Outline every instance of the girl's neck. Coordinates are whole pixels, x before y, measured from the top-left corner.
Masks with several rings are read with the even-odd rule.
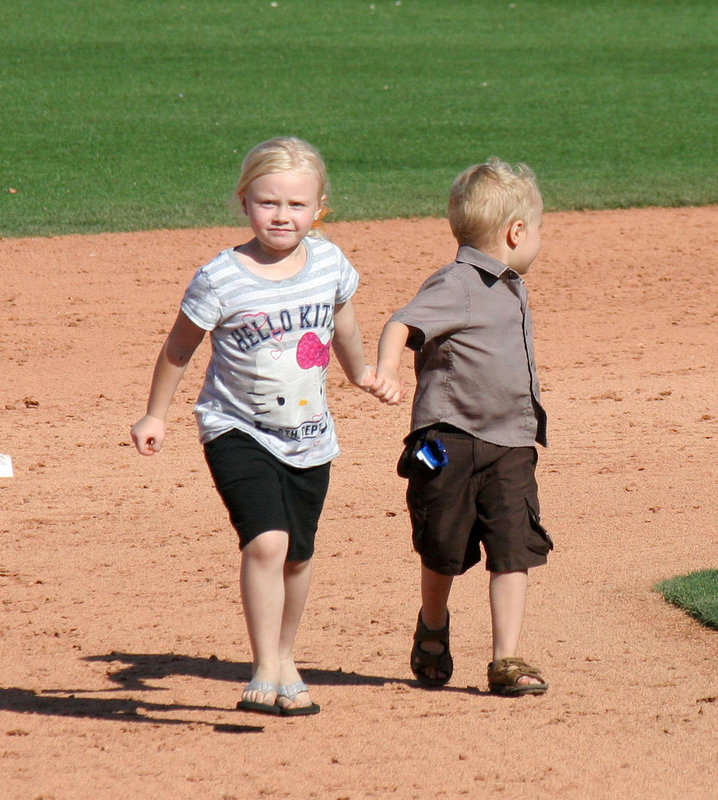
[[[243,264],[252,272],[266,279],[279,281],[295,276],[306,266],[307,254],[305,246],[302,242],[295,248],[289,251],[270,252],[263,248],[256,237],[245,244],[235,247],[235,251],[241,255]]]

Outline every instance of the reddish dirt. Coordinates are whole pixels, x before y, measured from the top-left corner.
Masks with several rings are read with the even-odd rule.
[[[717,635],[666,603],[651,587],[662,578],[718,565],[715,489],[718,482],[716,441],[718,208],[547,214],[542,254],[527,277],[536,324],[536,348],[550,422],[550,448],[540,454],[539,475],[544,518],[557,544],[548,566],[533,571],[521,654],[541,667],[552,688],[544,697],[507,700],[487,695],[485,676],[490,647],[486,572],[480,567],[457,581],[451,603],[456,674],[447,689],[431,692],[418,688],[407,666],[418,603],[418,563],[410,544],[403,483],[393,471],[409,416],[409,403],[393,409],[346,385],[333,366],[331,396],[342,444],[319,535],[313,588],[298,642],[297,657],[323,713],[311,719],[273,719],[234,711],[251,659],[238,598],[238,550],[197,445],[192,409],[208,351],[197,354],[171,410],[169,440],[160,456],[142,459],[130,445],[129,428],[143,411],[152,365],[194,268],[247,235],[245,230],[174,231],[0,241],[1,452],[12,455],[16,477],[0,479],[1,541],[0,799],[11,800],[306,798],[363,800],[367,798],[716,798],[718,697]],[[443,219],[329,225],[328,231],[363,274],[356,305],[369,351],[391,311],[409,299],[425,276],[453,257],[455,247]]]

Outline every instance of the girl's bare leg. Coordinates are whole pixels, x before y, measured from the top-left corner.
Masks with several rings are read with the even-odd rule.
[[[243,548],[240,572],[240,584],[245,617],[253,656],[253,680],[277,685],[280,680],[280,643],[285,600],[284,567],[288,546],[288,534],[283,531],[268,531],[259,535]],[[245,691],[243,699],[272,705],[276,699],[276,692],[264,693],[258,690]]]
[[[291,685],[302,680],[295,665],[293,652],[294,644],[310,587],[312,572],[312,561],[301,562],[287,562],[284,566],[284,584],[285,596],[279,642],[279,657],[280,665],[279,682],[283,685]],[[297,695],[295,702],[287,702],[284,698],[279,700],[284,707],[308,706],[311,702],[308,692],[302,692]]]

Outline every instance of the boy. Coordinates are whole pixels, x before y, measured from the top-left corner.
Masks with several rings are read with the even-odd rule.
[[[398,374],[403,347],[414,349],[417,382],[412,409],[412,427],[398,466],[400,476],[408,478],[407,501],[412,523],[414,547],[421,557],[421,603],[410,664],[417,681],[428,688],[445,685],[454,668],[450,652],[448,600],[453,578],[479,562],[482,541],[490,574],[489,591],[494,655],[487,668],[490,692],[503,695],[542,694],[549,688],[538,670],[516,656],[525,609],[529,568],[544,564],[553,545],[540,520],[535,468],[537,457],[535,443],[546,445],[546,414],[540,402],[533,350],[532,322],[523,278],[539,251],[543,203],[533,172],[523,164],[514,168],[494,158],[465,170],[453,183],[449,201],[449,223],[459,246],[456,260],[430,276],[410,303],[395,313],[385,327],[379,343],[377,379],[371,390],[388,403],[399,402],[403,388]]]

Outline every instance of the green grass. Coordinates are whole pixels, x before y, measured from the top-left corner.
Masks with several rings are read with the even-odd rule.
[[[258,141],[276,134],[297,134],[315,143],[325,155],[333,185],[333,220],[444,214],[449,183],[463,167],[494,154],[511,161],[527,161],[537,171],[549,209],[706,204],[718,202],[718,136],[714,113],[717,82],[718,6],[713,0],[597,0],[581,2],[466,0],[325,0],[91,0],[4,0],[0,12],[2,102],[0,106],[0,233],[7,236],[226,224],[235,220],[227,204],[245,151]]]
[[[661,582],[656,585],[655,589],[663,595],[667,601],[683,609],[689,614],[707,626],[718,630],[718,569],[711,569],[669,579]]]

